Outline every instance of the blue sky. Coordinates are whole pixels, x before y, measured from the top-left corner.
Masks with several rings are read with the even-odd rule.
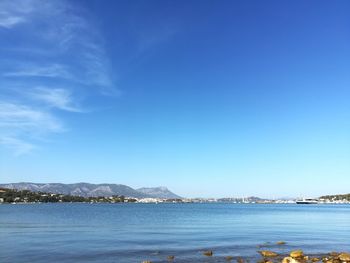
[[[0,5],[0,182],[63,182],[120,183],[135,187],[164,185],[180,195],[191,197],[256,195],[266,197],[297,196],[317,196],[321,194],[350,192],[350,16],[350,3],[346,1],[108,1],[4,1]]]

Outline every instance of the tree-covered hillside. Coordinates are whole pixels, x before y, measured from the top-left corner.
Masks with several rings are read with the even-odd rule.
[[[68,195],[56,194],[41,192],[32,192],[28,190],[23,190],[21,191],[13,189],[0,188],[0,203],[32,203],[36,202],[45,203],[70,202],[74,202],[105,203],[132,202],[137,200],[130,198],[126,198],[123,196],[99,197],[85,197]]]
[[[325,199],[335,201],[345,200],[350,201],[350,194],[340,194],[338,195],[331,195],[321,196],[320,199]]]

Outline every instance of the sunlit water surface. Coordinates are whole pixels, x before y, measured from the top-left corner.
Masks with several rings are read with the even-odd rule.
[[[303,248],[306,253],[315,253],[333,251],[350,251],[350,205],[283,205],[231,204],[214,203],[208,204],[75,204],[0,205],[0,263],[33,262],[58,262],[62,263],[79,262],[116,262],[125,263],[149,260],[153,262],[167,262],[167,255],[176,255],[176,262],[224,262],[224,256],[228,255],[254,258],[258,257],[257,251],[260,244],[268,244],[268,249],[281,253],[297,248]],[[202,255],[202,250],[212,249],[215,255],[209,259]],[[280,240],[288,242],[284,247],[273,244]]]

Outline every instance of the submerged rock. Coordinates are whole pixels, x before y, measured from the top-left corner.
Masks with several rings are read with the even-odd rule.
[[[226,256],[225,259],[227,261],[232,261],[233,260],[233,256]]]
[[[304,256],[304,254],[302,250],[294,250],[296,251],[292,251],[290,254],[290,257],[297,259],[303,258]]]
[[[242,258],[237,258],[237,263],[244,263],[244,259]]]
[[[175,256],[171,255],[167,257],[168,262],[169,261],[173,261],[175,258]]]
[[[275,252],[266,250],[263,250],[258,252],[264,257],[268,257],[266,258],[271,257],[275,257],[279,255]]]
[[[287,243],[284,241],[279,241],[275,243],[278,245],[285,245]]]
[[[213,251],[209,250],[208,251],[204,251],[203,254],[203,255],[208,256],[212,256],[213,255]]]

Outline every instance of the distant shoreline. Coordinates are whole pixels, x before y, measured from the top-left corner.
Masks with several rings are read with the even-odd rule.
[[[135,202],[132,203],[122,202],[115,203],[101,202],[92,203],[88,202],[20,202],[12,203],[0,202],[0,205],[46,205],[44,204],[57,205],[83,204],[90,205],[163,205],[193,205],[209,204],[226,205],[238,206],[242,205],[261,206],[267,205],[266,206],[276,205],[283,206],[308,207],[327,206],[327,205],[336,206],[349,206],[350,203],[323,203],[311,205],[299,205],[295,203],[240,203],[218,202],[191,202],[193,203],[187,202],[175,202],[177,203],[172,202],[150,203],[152,202],[147,203]]]
[[[145,198],[127,197],[122,195],[102,196],[92,196],[88,197],[76,195],[68,195],[57,193],[43,192],[39,192],[27,190],[21,190],[6,188],[0,188],[0,204],[5,203],[9,203],[13,204],[20,203],[216,203],[239,204],[294,204],[298,203],[301,205],[335,204],[350,204],[350,195],[326,196],[319,199],[304,199],[300,201],[296,200],[276,200],[260,199],[255,197],[245,198],[221,198],[217,199],[213,198],[157,198],[149,197]],[[342,199],[338,199],[341,197],[345,197]]]

